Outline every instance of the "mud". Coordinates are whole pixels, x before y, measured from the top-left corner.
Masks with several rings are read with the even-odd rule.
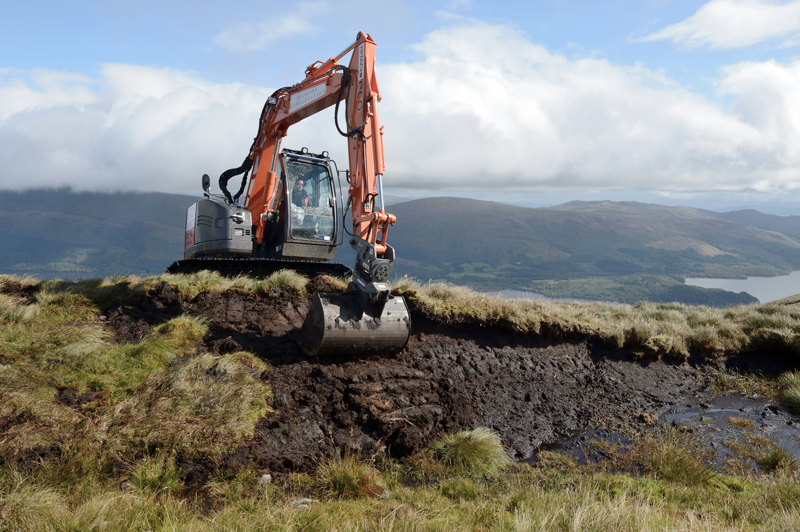
[[[412,334],[407,347],[396,357],[306,357],[298,347],[294,338],[303,322],[313,291],[334,291],[335,286],[322,277],[310,282],[309,293],[300,295],[277,288],[264,295],[232,289],[221,293],[202,293],[188,301],[166,283],[159,283],[153,295],[131,299],[106,312],[107,322],[119,341],[137,342],[144,338],[153,326],[188,311],[208,318],[212,334],[201,349],[224,354],[241,349],[253,352],[273,366],[261,376],[273,388],[275,413],[258,421],[254,437],[229,456],[225,466],[234,469],[252,463],[265,471],[312,471],[321,457],[345,451],[370,455],[380,451],[401,459],[417,451],[441,434],[484,425],[497,431],[514,460],[531,460],[543,444],[570,440],[587,431],[621,434],[633,427],[643,428],[676,409],[686,409],[687,401],[708,392],[701,372],[691,365],[610,350],[597,339],[584,337],[567,338],[515,335],[502,327],[448,326],[427,317],[411,304]],[[191,483],[203,483],[210,475],[210,466],[187,464],[183,471]]]

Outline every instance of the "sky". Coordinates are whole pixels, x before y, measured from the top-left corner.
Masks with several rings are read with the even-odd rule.
[[[779,214],[796,214],[800,203],[800,0],[625,0],[591,1],[543,0],[534,2],[459,0],[371,2],[356,0],[294,2],[246,1],[0,1],[0,189],[59,187],[96,191],[128,190],[199,194],[201,174],[215,175],[240,164],[250,147],[265,98],[276,88],[301,81],[306,65],[338,54],[363,30],[375,39],[387,168],[384,183],[387,194],[409,198],[450,194],[540,207],[575,200],[632,200],[724,210],[749,207]],[[346,149],[328,109],[293,127],[282,146],[328,152],[346,167]]]

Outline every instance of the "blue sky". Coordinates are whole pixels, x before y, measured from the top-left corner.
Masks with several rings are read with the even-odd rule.
[[[339,53],[363,29],[378,41],[378,77],[384,97],[380,114],[387,131],[387,190],[399,196],[454,194],[534,205],[552,204],[573,199],[629,199],[715,208],[761,206],[762,210],[787,213],[800,206],[800,101],[800,62],[800,1],[736,0],[483,2],[478,0],[379,3],[362,1],[263,2],[13,2],[0,0],[0,165],[0,188],[63,186],[93,190],[131,189],[194,193],[198,174],[216,174],[239,163],[249,146],[264,97],[274,88],[298,81],[308,63]],[[284,146],[327,149],[342,161],[345,153],[332,125],[332,112],[325,112],[294,128]]]

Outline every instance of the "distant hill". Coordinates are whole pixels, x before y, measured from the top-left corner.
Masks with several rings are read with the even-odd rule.
[[[107,276],[133,274],[144,275],[163,272],[168,265],[182,255],[185,217],[186,209],[198,198],[189,196],[154,193],[74,193],[68,190],[47,189],[22,192],[0,191],[0,223],[3,229],[0,233],[0,270],[36,272],[73,272],[84,273],[88,276]]]
[[[389,210],[398,217],[398,222],[390,231],[390,241],[398,253],[395,272],[426,280],[445,280],[485,290],[514,289],[534,290],[551,296],[635,302],[643,299],[721,305],[755,301],[750,295],[687,286],[682,283],[685,276],[730,277],[782,274],[800,268],[800,216],[782,217],[747,211],[720,213],[685,207],[669,207],[631,202],[573,202],[549,208],[528,208],[478,200],[440,197],[394,203]],[[59,272],[97,276],[158,273],[181,255],[185,212],[197,197],[156,193],[142,194],[127,193],[111,194],[75,193],[68,190],[39,190],[24,192],[0,192],[0,271]],[[353,255],[349,249],[342,249],[336,259],[349,264]]]
[[[795,240],[800,241],[800,216],[777,216],[763,213],[751,209],[720,213],[710,213],[711,216],[718,219],[750,226],[756,227],[767,230],[780,232],[791,237]]]
[[[550,208],[528,208],[461,198],[433,198],[400,203],[391,207],[399,222],[390,232],[393,245],[402,252],[400,262],[405,268],[436,277],[483,268],[486,277],[532,279],[567,279],[579,277],[642,274],[742,278],[748,275],[783,275],[800,267],[800,243],[783,233],[718,218],[708,211],[685,207],[669,207],[631,202],[573,202]],[[800,216],[794,229],[800,233]]]
[[[633,302],[644,299],[706,304],[728,304],[752,300],[748,294],[720,301],[721,291],[715,294],[681,284],[685,276],[742,278],[749,275],[780,275],[800,268],[800,243],[785,233],[800,234],[800,217],[784,217],[761,215],[757,221],[761,227],[747,224],[745,217],[733,214],[730,221],[717,213],[686,207],[670,207],[632,202],[573,202],[549,208],[528,208],[461,198],[432,198],[406,202],[391,206],[399,221],[390,233],[393,246],[400,251],[397,272],[423,279],[447,279],[484,289],[516,288],[537,291],[556,297],[576,297]]]

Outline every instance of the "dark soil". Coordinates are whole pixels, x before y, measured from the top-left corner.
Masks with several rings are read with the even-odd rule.
[[[107,311],[108,323],[120,341],[137,342],[146,336],[151,327],[187,311],[208,317],[212,335],[201,349],[224,354],[244,348],[273,365],[262,377],[273,388],[275,413],[258,421],[254,436],[229,457],[226,465],[234,469],[254,462],[260,469],[277,472],[314,470],[320,458],[344,451],[369,455],[384,451],[399,459],[420,450],[437,435],[484,425],[497,431],[515,460],[530,460],[539,446],[587,429],[621,430],[646,423],[648,413],[661,414],[705,386],[692,366],[610,350],[595,338],[580,337],[567,338],[514,335],[501,327],[451,326],[436,322],[412,307],[412,335],[407,347],[396,357],[308,358],[298,347],[294,338],[306,315],[313,291],[333,291],[336,286],[320,277],[310,282],[309,293],[300,294],[278,289],[264,295],[235,289],[220,293],[203,293],[187,301],[166,283],[160,283],[152,295],[130,299]],[[198,463],[184,465],[185,476],[194,483],[206,482],[211,468]],[[80,400],[65,393],[64,402]]]

